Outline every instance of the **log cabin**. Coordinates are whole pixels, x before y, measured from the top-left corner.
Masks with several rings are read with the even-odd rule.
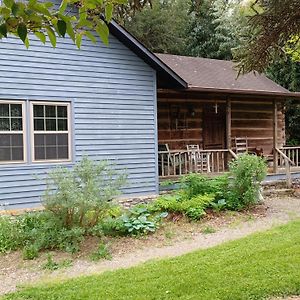
[[[158,144],[167,146],[161,153],[160,160],[169,165],[166,169],[160,168],[160,177],[170,177],[196,170],[201,173],[219,173],[227,170],[229,161],[241,150],[265,157],[271,170],[275,172],[287,165],[287,161],[294,167],[299,167],[300,160],[298,147],[286,147],[284,103],[288,98],[300,96],[290,92],[269,79],[263,74],[252,73],[239,76],[233,62],[212,59],[164,54],[156,54],[161,60],[187,82],[187,89],[158,89]],[[198,155],[206,156],[198,159],[202,165],[198,166],[191,166],[189,149],[193,152],[197,149]],[[168,151],[175,157],[167,159],[166,155]],[[203,170],[203,159],[205,162]]]

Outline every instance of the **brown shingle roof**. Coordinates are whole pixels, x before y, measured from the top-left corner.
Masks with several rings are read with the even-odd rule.
[[[183,79],[188,83],[189,88],[202,88],[206,89],[239,91],[283,93],[289,93],[289,91],[269,79],[264,75],[251,73],[244,75],[240,75],[237,79],[237,72],[234,68],[234,62],[196,57],[190,57],[165,54],[156,54],[161,60],[173,70]]]

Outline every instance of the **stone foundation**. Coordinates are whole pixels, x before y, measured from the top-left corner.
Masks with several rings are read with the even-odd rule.
[[[121,198],[115,201],[122,206],[127,209],[133,207],[134,205],[141,204],[147,204],[155,200],[158,196],[159,195],[151,195],[147,196],[143,196],[131,197]]]

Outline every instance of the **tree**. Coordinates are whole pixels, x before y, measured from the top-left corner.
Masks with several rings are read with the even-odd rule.
[[[300,61],[300,0],[256,0],[250,1],[250,5],[252,12],[248,19],[248,34],[244,39],[242,45],[236,53],[235,58],[239,63],[239,66],[242,72],[248,72],[255,70],[262,72],[273,62],[286,55],[290,55],[294,61]]]
[[[85,36],[95,43],[96,39],[93,33],[95,31],[102,41],[107,44],[109,32],[107,24],[111,21],[114,14],[118,12],[123,4],[126,9],[139,9],[151,1],[149,0],[61,0],[60,6],[55,6],[53,2],[39,2],[36,0],[30,0],[22,2],[13,0],[3,0],[0,10],[0,39],[6,38],[10,33],[20,38],[28,49],[29,46],[29,33],[33,33],[42,43],[46,42],[47,36],[54,48],[56,45],[57,36],[62,37],[69,36],[80,49],[82,37]]]
[[[188,55],[230,60],[232,57],[231,49],[237,46],[239,42],[238,38],[237,29],[238,21],[237,23],[238,4],[236,1],[216,0],[203,0],[199,2],[195,0],[191,6],[190,17],[190,21],[187,27],[188,27],[189,36],[187,40],[186,54]]]
[[[152,2],[152,6],[149,5],[139,12],[125,20],[125,27],[145,45],[154,52],[176,54],[182,54],[184,50],[186,41],[185,27],[188,20],[189,1],[185,0],[156,0]]]

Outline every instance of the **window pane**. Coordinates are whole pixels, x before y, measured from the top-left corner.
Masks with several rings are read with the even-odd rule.
[[[16,148],[12,148],[12,160],[15,161],[22,161],[23,159],[23,147],[14,147]]]
[[[10,130],[9,119],[10,118],[0,118],[0,131],[8,131]]]
[[[44,119],[34,119],[34,130],[39,131],[43,131],[45,130],[44,125]]]
[[[22,119],[20,118],[11,118],[11,131],[22,131]]]
[[[67,123],[67,119],[58,119],[58,131],[67,131],[68,129]]]
[[[53,159],[57,159],[57,147],[55,146],[47,146],[46,149],[46,159],[52,160]]]
[[[45,135],[46,139],[46,146],[56,146],[57,144],[57,135],[55,134],[47,134]]]
[[[22,117],[22,105],[20,104],[11,104],[11,116],[14,117]]]
[[[54,117],[55,119],[56,115],[56,106],[54,106],[46,105],[45,108],[46,113],[46,117]]]
[[[68,146],[68,134],[59,134],[58,137],[58,145],[61,146]]]
[[[34,105],[33,107],[34,113],[34,117],[44,117],[44,106],[42,105]]]
[[[60,117],[67,118],[67,107],[65,106],[57,106],[57,116]]]
[[[1,134],[0,137],[0,147],[6,146],[10,146],[11,144],[11,138],[9,134]]]
[[[54,131],[58,130],[56,128],[56,119],[46,119],[46,130],[49,131]]]
[[[23,147],[23,135],[21,134],[12,134],[11,137],[11,145],[15,147],[17,146],[21,147],[19,146]]]
[[[8,147],[0,147],[0,161],[11,161],[11,157],[10,148]]]
[[[61,159],[67,159],[69,158],[68,147],[69,146],[64,146],[66,147],[58,147],[58,158]]]
[[[44,160],[45,158],[45,148],[43,147],[38,147],[40,146],[36,147],[35,148],[35,160]]]
[[[0,104],[0,117],[9,116],[9,104]]]

